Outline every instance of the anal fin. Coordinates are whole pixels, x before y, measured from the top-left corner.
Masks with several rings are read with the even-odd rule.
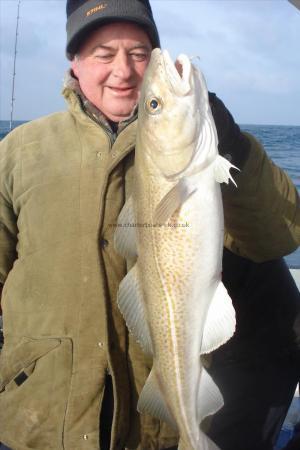
[[[142,291],[140,284],[137,266],[136,264],[127,274],[121,282],[119,287],[117,303],[121,312],[124,317],[128,328],[147,355],[153,355],[152,345],[149,328],[147,321],[143,298]]]
[[[153,367],[149,376],[146,381],[139,398],[137,408],[140,413],[150,414],[151,415],[158,418],[158,419],[167,423],[175,430],[177,429],[177,425],[166,404],[161,393],[156,377],[155,372]]]
[[[126,258],[137,258],[137,240],[135,222],[135,218],[133,204],[133,200],[132,195],[126,202],[121,211],[118,218],[117,226],[114,237],[114,246],[117,252],[121,255]]]

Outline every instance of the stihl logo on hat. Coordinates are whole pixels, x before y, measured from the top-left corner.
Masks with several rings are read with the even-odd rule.
[[[107,3],[102,3],[100,4],[86,12],[86,15],[87,17],[92,15],[97,12],[103,10],[107,7]]]

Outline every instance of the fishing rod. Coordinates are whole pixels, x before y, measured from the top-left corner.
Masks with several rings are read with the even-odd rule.
[[[287,0],[297,8],[300,10],[300,0]]]
[[[14,101],[15,99],[14,95],[15,87],[16,66],[17,47],[18,35],[19,19],[20,15],[19,15],[21,0],[18,0],[17,17],[16,30],[15,39],[14,58],[13,74],[12,83],[12,90],[11,105],[10,124],[10,131],[12,130],[13,122]]]

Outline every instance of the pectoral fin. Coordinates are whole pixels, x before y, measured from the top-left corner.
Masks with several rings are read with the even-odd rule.
[[[154,223],[164,224],[173,214],[176,210],[180,208],[181,206],[188,198],[197,188],[195,181],[188,178],[183,177],[179,181],[163,198],[158,205],[155,211],[154,218]]]
[[[228,160],[223,157],[219,155],[218,155],[215,161],[214,171],[214,175],[215,179],[218,183],[224,183],[228,184],[230,179],[237,188],[237,185],[232,176],[229,169],[233,168],[237,170],[239,170],[236,166],[232,165]]]
[[[152,348],[152,344],[144,306],[142,291],[139,280],[137,265],[135,265],[127,274],[120,284],[118,294],[117,302],[129,330],[134,336],[137,341],[141,346],[146,354],[151,355],[153,354]]]
[[[141,413],[149,414],[169,424],[173,429],[177,429],[176,423],[169,411],[169,410],[164,400],[160,390],[159,385],[156,379],[154,368],[153,367],[138,400],[137,410]]]
[[[221,281],[220,281],[218,285],[208,311],[204,328],[201,350],[201,354],[209,353],[223,344],[232,337],[235,331],[236,322],[235,313],[231,300],[225,287]]]

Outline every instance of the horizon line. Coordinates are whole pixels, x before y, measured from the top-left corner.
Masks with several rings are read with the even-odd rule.
[[[242,127],[243,126],[273,126],[292,127],[300,127],[300,123],[298,124],[289,124],[269,123],[262,123],[236,122],[238,126]],[[24,119],[15,119],[14,118],[13,123],[20,122],[26,123],[31,121],[36,120],[44,116],[40,116],[32,119],[22,120]],[[10,122],[10,119],[0,119],[0,122]]]

